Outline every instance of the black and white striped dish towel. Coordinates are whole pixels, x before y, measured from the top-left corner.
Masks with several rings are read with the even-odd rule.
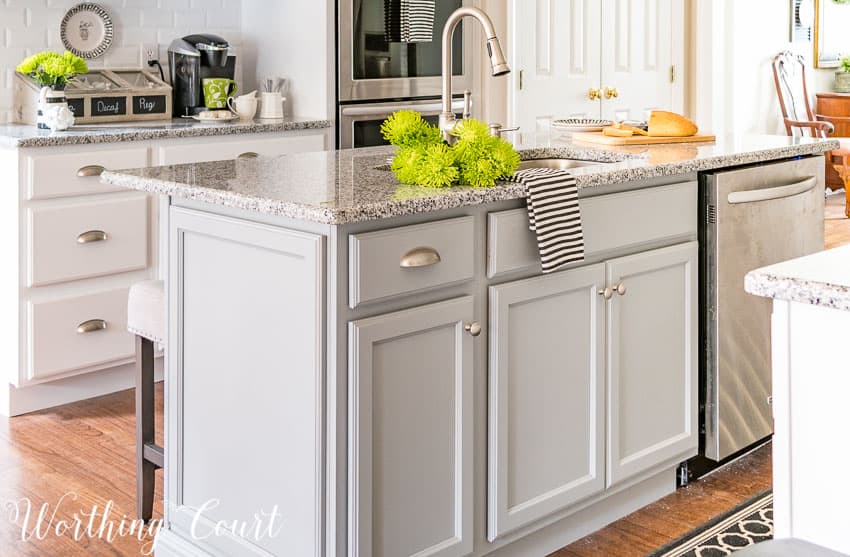
[[[530,229],[536,233],[543,273],[550,273],[565,265],[584,260],[584,243],[580,209],[578,200],[576,180],[569,171],[544,168],[532,168],[516,172],[510,180],[524,185],[526,189]]]
[[[407,43],[432,42],[434,25],[435,9],[435,0],[384,0],[385,32],[385,41],[390,42],[403,42]]]

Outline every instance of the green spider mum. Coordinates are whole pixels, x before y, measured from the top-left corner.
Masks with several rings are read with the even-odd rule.
[[[442,143],[442,138],[438,129],[422,119],[421,113],[410,110],[403,110],[394,113],[382,123],[381,130],[383,137],[393,145],[400,147],[422,147]]]

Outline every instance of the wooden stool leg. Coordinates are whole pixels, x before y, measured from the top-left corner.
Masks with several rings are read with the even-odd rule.
[[[846,197],[845,206],[845,215],[850,219],[850,179],[845,182],[845,199]]]
[[[137,488],[137,511],[139,518],[148,522],[152,516],[154,493],[156,465],[145,458],[144,453],[145,444],[154,442],[155,429],[154,424],[154,343],[143,337],[136,335],[135,390],[136,434]]]

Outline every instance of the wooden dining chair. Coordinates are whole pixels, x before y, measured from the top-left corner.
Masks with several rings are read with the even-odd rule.
[[[808,137],[827,138],[834,132],[835,127],[830,121],[831,117],[814,114],[807,87],[806,66],[803,56],[785,50],[774,57],[772,65],[777,94],[787,135]],[[825,153],[826,164],[837,171],[845,185],[845,214],[850,218],[850,139],[847,147]]]

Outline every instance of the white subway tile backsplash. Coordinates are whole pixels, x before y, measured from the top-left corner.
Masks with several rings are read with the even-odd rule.
[[[242,0],[97,0],[109,11],[115,26],[115,35],[112,48],[102,58],[89,62],[92,68],[138,66],[141,62],[143,44],[158,43],[162,63],[166,65],[166,50],[172,40],[190,33],[211,32],[225,37],[238,53],[242,41],[241,24]],[[65,12],[81,0],[0,0],[0,91],[0,124],[12,121],[11,105],[12,83],[14,68],[24,57],[46,49],[62,52],[64,47],[59,36],[59,25]],[[237,80],[241,72],[237,65]]]

